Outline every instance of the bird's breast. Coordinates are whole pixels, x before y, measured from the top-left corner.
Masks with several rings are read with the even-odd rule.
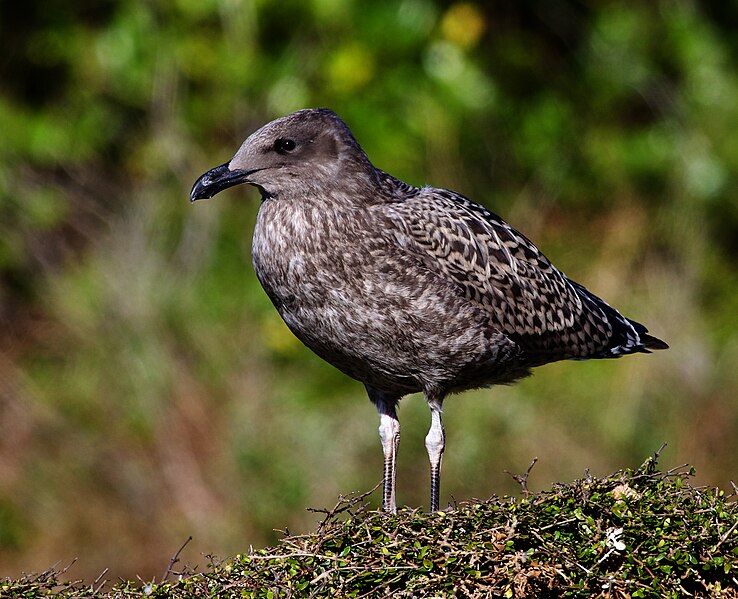
[[[359,338],[372,338],[371,322],[380,324],[388,315],[374,315],[378,307],[370,302],[370,296],[377,296],[375,270],[370,256],[365,255],[362,239],[366,239],[370,224],[366,222],[367,215],[344,209],[267,200],[261,207],[254,232],[252,251],[253,266],[260,282],[287,325],[310,349],[351,376],[366,381],[377,368],[375,361]]]
[[[252,258],[255,271],[263,287],[280,311],[297,305],[308,306],[324,301],[325,294],[331,289],[341,288],[343,281],[343,253],[341,247],[346,236],[344,229],[349,217],[329,208],[322,209],[309,203],[302,203],[277,200],[268,200],[261,205],[255,228],[252,247]]]

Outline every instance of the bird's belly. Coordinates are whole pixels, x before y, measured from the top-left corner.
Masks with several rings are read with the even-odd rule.
[[[294,264],[285,270],[269,272],[260,269],[260,281],[288,327],[312,351],[348,375],[364,383],[388,392],[402,394],[423,390],[430,384],[451,385],[473,364],[488,360],[493,343],[488,322],[479,312],[444,289],[437,289],[432,285],[417,287],[406,282],[394,280],[377,270],[347,273],[333,271],[324,263],[321,268],[303,264],[312,277],[299,276],[302,268]]]
[[[360,289],[350,288],[336,280],[330,285],[315,280],[301,284],[290,281],[259,277],[262,285],[290,330],[309,348],[322,358],[353,378],[375,387],[397,390],[406,393],[421,390],[417,369],[410,357],[418,354],[418,348],[413,347],[413,340],[401,330],[402,315],[389,310],[381,311]]]

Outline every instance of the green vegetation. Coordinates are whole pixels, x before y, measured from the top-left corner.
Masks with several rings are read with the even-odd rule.
[[[738,134],[738,17],[734,3],[690,0],[639,2],[489,2],[432,0],[181,0],[153,2],[138,0],[0,2],[0,465],[0,575],[18,575],[79,557],[76,573],[90,580],[108,566],[112,577],[152,579],[163,571],[162,559],[191,534],[190,559],[204,554],[228,555],[277,542],[276,527],[310,531],[314,517],[303,509],[378,481],[382,467],[376,415],[360,387],[303,349],[278,319],[250,268],[250,236],[259,200],[255,190],[234,189],[209,202],[188,205],[189,186],[205,169],[226,161],[249,131],[274,117],[304,106],[330,106],[346,119],[376,165],[417,184],[452,187],[489,206],[533,239],[557,265],[672,345],[670,351],[615,361],[550,365],[514,387],[480,391],[447,400],[444,416],[448,435],[442,502],[516,490],[503,470],[519,470],[538,454],[537,489],[591,469],[597,476],[635,464],[662,441],[669,442],[668,463],[694,463],[701,483],[725,488],[738,470]],[[399,504],[419,507],[427,502],[426,405],[411,397],[400,406]]]
[[[638,469],[618,472],[606,478],[587,477],[570,484],[557,484],[552,490],[519,498],[503,497],[460,503],[447,511],[429,514],[407,508],[392,517],[370,509],[361,497],[341,501],[327,514],[314,533],[284,536],[277,545],[223,561],[212,560],[204,572],[166,572],[166,580],[151,583],[121,582],[110,591],[102,591],[103,583],[60,583],[57,572],[2,582],[1,590],[36,598],[51,590],[69,597],[244,597],[275,598],[292,596],[377,597],[390,593],[394,597],[461,596],[537,597],[678,597],[687,596],[738,597],[738,504],[721,490],[693,487],[688,480],[694,471],[677,468],[665,473],[656,472],[654,458]]]

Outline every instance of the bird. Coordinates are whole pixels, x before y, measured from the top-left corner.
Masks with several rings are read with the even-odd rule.
[[[290,331],[314,353],[363,385],[380,418],[379,433],[384,456],[382,510],[396,514],[396,459],[401,432],[396,408],[404,396],[422,391],[430,410],[430,426],[425,440],[430,466],[430,512],[439,510],[441,466],[446,437],[441,415],[444,401],[450,394],[514,382],[530,374],[532,368],[562,360],[605,359],[669,348],[667,344],[556,268],[530,240],[495,213],[452,190],[407,184],[373,165],[344,121],[329,108],[309,108],[272,120],[248,136],[231,160],[200,175],[191,189],[190,202],[209,198],[233,185],[248,184],[259,189],[261,199],[252,238],[252,262],[256,277]]]

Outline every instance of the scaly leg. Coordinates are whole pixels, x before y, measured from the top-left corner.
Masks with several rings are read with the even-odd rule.
[[[367,387],[370,398],[376,406],[380,416],[379,433],[384,455],[383,493],[382,506],[383,511],[390,513],[396,513],[396,457],[400,436],[400,425],[396,413],[396,400],[385,396],[377,391]]]
[[[393,407],[390,413],[380,413],[380,421],[379,432],[384,454],[384,476],[382,510],[387,512],[396,514],[396,455],[400,437],[400,425]]]
[[[425,440],[430,462],[431,485],[430,496],[430,512],[438,511],[439,507],[440,491],[440,480],[442,456],[445,448],[445,434],[441,417],[441,402],[428,402],[431,409],[431,425]]]

